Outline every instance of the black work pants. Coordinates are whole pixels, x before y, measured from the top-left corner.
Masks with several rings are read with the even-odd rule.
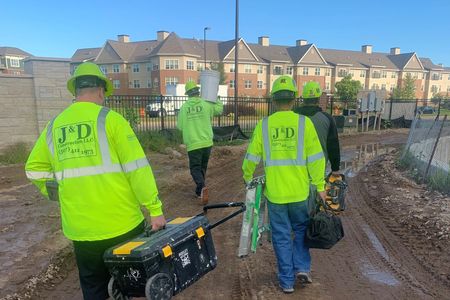
[[[202,188],[205,186],[205,182],[207,167],[212,147],[205,147],[207,148],[202,148],[190,151],[188,151],[189,163],[190,173],[196,185],[196,189],[195,192],[197,196],[200,196]]]
[[[103,300],[108,298],[108,283],[111,277],[109,272],[103,261],[103,254],[107,249],[132,238],[138,235],[144,231],[144,221],[130,231],[122,235],[110,239],[95,241],[73,241],[74,248],[79,274],[80,283],[82,290],[84,300]]]

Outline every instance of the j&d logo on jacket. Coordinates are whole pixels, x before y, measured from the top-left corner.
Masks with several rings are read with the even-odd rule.
[[[90,124],[84,123],[79,123],[81,124],[76,124],[58,128],[59,131],[60,129],[60,136],[58,139],[58,143],[63,144],[66,140],[68,135],[75,135],[76,140],[80,140],[88,138],[92,133],[92,128]]]
[[[282,127],[278,128],[271,128],[271,132],[272,138],[273,140],[284,139],[290,139],[294,137],[295,133],[295,132],[294,128],[290,127]]]

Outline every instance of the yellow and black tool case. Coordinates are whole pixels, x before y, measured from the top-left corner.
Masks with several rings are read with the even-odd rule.
[[[149,299],[169,299],[195,282],[204,275],[216,267],[217,259],[211,233],[211,229],[244,211],[246,206],[241,201],[208,205],[204,207],[204,212],[193,217],[183,218],[176,218],[168,222],[165,229],[155,232],[148,231],[124,243],[118,245],[107,250],[104,255],[104,261],[109,270],[112,277],[109,283],[108,290],[112,299],[129,299],[129,297],[145,297]],[[211,225],[205,215],[208,209],[222,208],[238,207],[240,209]]]

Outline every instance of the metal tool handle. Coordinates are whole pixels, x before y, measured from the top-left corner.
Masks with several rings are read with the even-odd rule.
[[[223,218],[216,222],[208,226],[208,229],[212,229],[217,226],[225,222],[243,212],[246,210],[246,206],[245,206],[244,202],[224,202],[226,203],[222,203],[206,205],[203,208],[203,213],[199,214],[200,215],[206,215],[208,210],[211,209],[225,208],[236,207],[240,207],[240,209]]]

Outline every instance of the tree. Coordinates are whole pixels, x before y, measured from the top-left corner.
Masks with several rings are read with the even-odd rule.
[[[347,75],[339,82],[335,84],[336,92],[336,96],[343,102],[344,102],[346,107],[348,106],[348,102],[355,101],[358,93],[361,88],[361,84],[360,82],[356,80],[352,80],[352,79],[351,75]]]
[[[402,89],[403,99],[415,99],[415,89],[416,89],[415,85],[415,81],[412,77],[410,73],[407,73],[407,74],[404,80],[403,81],[403,87]]]
[[[226,75],[224,69],[224,63],[222,62],[218,62],[220,63],[212,63],[211,65],[211,69],[219,72],[220,73],[220,77],[219,84],[222,85],[226,83]]]

